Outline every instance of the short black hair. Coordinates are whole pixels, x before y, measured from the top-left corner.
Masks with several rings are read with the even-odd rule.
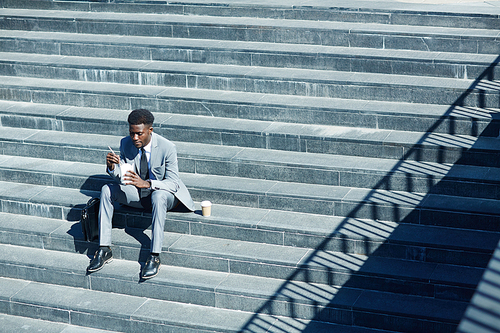
[[[128,117],[128,121],[129,125],[138,125],[143,124],[151,127],[153,125],[154,121],[154,117],[152,113],[148,110],[144,109],[136,109],[131,112]]]

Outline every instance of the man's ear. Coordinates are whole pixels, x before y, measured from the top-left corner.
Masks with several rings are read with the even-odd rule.
[[[150,135],[153,131],[153,126],[150,126],[149,129],[149,130]]]

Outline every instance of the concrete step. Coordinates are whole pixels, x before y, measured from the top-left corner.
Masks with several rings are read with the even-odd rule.
[[[116,259],[102,270],[90,275],[85,272],[89,259],[87,255],[6,245],[0,245],[2,252],[0,263],[0,269],[3,277],[13,278],[113,293],[123,294],[160,300],[194,304],[217,308],[256,312],[268,302],[274,304],[268,314],[272,315],[289,316],[287,307],[294,306],[297,319],[310,319],[315,318],[314,303],[318,312],[329,306],[332,312],[348,312],[347,304],[330,304],[340,289],[339,287],[298,282],[293,283],[296,289],[293,293],[291,285],[287,291],[275,293],[287,281],[268,278],[163,265],[158,276],[151,281],[141,281],[138,274],[142,265],[135,261]],[[351,303],[359,296],[362,291],[346,288],[342,293],[349,296]],[[73,263],[68,267],[69,262]]]
[[[0,297],[6,301],[8,314],[35,318],[85,327],[112,329],[122,332],[153,331],[192,332],[236,332],[252,318],[252,314],[248,312],[220,309],[209,307],[148,299],[144,297],[140,297],[102,292],[76,288],[31,282],[23,280],[1,278],[2,284]],[[276,319],[261,315],[271,323],[264,326],[264,320],[261,324],[263,331],[271,329]],[[282,318],[285,323],[288,318]]]
[[[495,157],[499,149],[496,137],[476,137],[464,135],[402,131],[348,127],[283,123],[277,122],[163,113],[156,113],[155,131],[168,138],[173,138],[177,141],[227,146],[279,150],[283,151],[382,158],[403,161],[414,161],[438,163],[453,163],[461,165],[474,165],[484,167],[499,167],[500,163]],[[4,149],[7,154],[14,144],[21,143],[28,145],[37,144],[64,146],[69,149],[83,146],[77,141],[91,139],[86,142],[85,148],[102,149],[109,145],[115,147],[119,140],[113,135],[124,136],[128,135],[126,122],[116,119],[126,119],[127,112],[122,110],[109,110],[85,108],[53,107],[42,106],[39,111],[50,108],[46,116],[28,115],[29,111],[23,115],[18,115],[12,104],[7,103],[0,113],[2,124],[5,128],[14,128],[15,135],[5,131],[0,133],[0,138],[4,143]],[[62,152],[38,151],[39,157],[60,158]],[[89,155],[82,161],[92,161],[103,158],[99,152],[99,156]],[[108,93],[111,88],[127,89],[127,86],[117,87],[106,86]],[[84,97],[97,97],[90,92]],[[99,138],[99,133],[110,133]],[[33,156],[27,150],[24,156]],[[59,139],[52,136],[55,130]],[[82,134],[93,133],[88,137]],[[68,142],[73,144],[73,148],[69,147]],[[95,144],[103,141],[107,144]],[[149,89],[148,94],[155,94]]]
[[[345,217],[367,218],[377,220],[450,226],[461,228],[475,228],[487,230],[498,230],[498,204],[496,200],[471,197],[461,197],[445,195],[383,190],[383,189],[367,189],[352,187],[291,183],[268,180],[198,174],[184,173],[183,178],[195,199],[201,201],[207,199],[216,203],[259,208],[284,210]],[[79,183],[89,181],[87,177],[74,180],[70,177],[62,176],[62,184],[66,181]],[[4,194],[11,198],[14,184],[7,185]],[[44,193],[40,198],[25,198],[43,203],[47,200]],[[61,218],[61,214],[68,215],[59,207],[53,214],[60,215],[56,218]],[[26,211],[33,210],[32,203],[24,202]],[[45,193],[43,185],[39,190]],[[34,179],[35,184],[41,180]],[[80,198],[80,202],[87,201]],[[49,181],[53,178],[49,175]]]
[[[180,170],[184,172],[317,184],[369,188],[381,188],[389,190],[470,196],[492,199],[500,198],[498,191],[498,169],[489,167],[443,163],[438,163],[357,156],[351,156],[237,147],[209,144],[176,141],[180,160]],[[86,108],[62,108],[27,103],[0,103],[0,120],[6,130],[4,135],[0,135],[0,141],[4,144],[5,154],[20,155],[55,159],[59,158],[69,161],[94,162],[93,157],[100,161],[110,146],[118,150],[117,144],[122,136],[127,135],[127,126],[124,120],[106,124],[107,120],[102,118],[103,110]],[[182,128],[172,130],[172,123],[189,123],[193,126],[200,121],[197,117],[178,117],[169,114],[163,122],[163,114],[156,114],[158,126],[155,130],[169,137],[185,139],[187,135],[182,135]],[[125,119],[128,111],[106,110],[108,118]],[[103,129],[108,133],[115,132],[118,136],[107,135],[102,137],[99,145],[88,146],[83,143],[97,143],[94,133],[99,134]],[[74,182],[70,187],[83,186],[87,189],[100,190],[100,184]],[[227,130],[220,129],[222,134],[226,131],[234,131],[242,123],[235,120],[226,123]],[[17,138],[12,138],[7,126],[13,126],[12,131],[24,128]],[[53,151],[60,148],[71,150],[71,154],[64,156]],[[40,147],[45,146],[46,152],[33,151],[27,147]],[[74,130],[86,133],[77,133],[65,132]],[[162,123],[169,127],[168,129],[162,128]],[[209,120],[213,124],[222,122]],[[490,140],[494,146],[497,140]],[[22,173],[17,167],[10,167]],[[295,127],[303,130],[304,126]],[[278,128],[275,123],[272,128]],[[497,154],[495,149],[491,154]],[[2,166],[9,168],[8,164]]]
[[[227,273],[248,275],[246,284],[252,285],[252,281],[257,282],[261,278],[281,279],[283,284],[287,281],[330,285],[334,288],[361,289],[450,300],[469,301],[485,267],[474,267],[414,261],[355,254],[345,254],[341,252],[273,245],[166,232],[161,260],[163,264],[174,266],[218,272],[219,280],[210,284],[220,285],[220,276]],[[10,245],[32,248],[43,247],[40,251],[42,256],[44,250],[86,253],[91,257],[99,244],[84,242],[79,223],[61,222],[60,226],[54,230],[56,222],[36,227],[36,234],[30,231],[27,221],[15,226],[11,221],[5,221],[6,214],[2,214],[2,233],[7,241],[1,241]],[[115,229],[113,231],[113,258],[144,263],[149,255],[150,230],[135,228]],[[67,283],[75,284],[88,283],[84,275],[89,262],[88,256],[82,256],[79,264],[72,264],[69,272],[63,274],[76,274]],[[42,275],[23,271],[18,277],[16,270],[6,271],[3,276],[25,278],[30,275],[43,277]],[[62,275],[43,268],[48,272],[41,282],[51,281],[54,275]],[[140,270],[139,266],[126,274],[128,278],[137,277]],[[192,283],[185,277],[185,288]],[[20,259],[14,259],[9,263],[18,263]],[[201,287],[196,285],[189,288],[196,290]],[[353,291],[349,292],[355,294],[354,299],[360,295]],[[275,282],[273,289],[282,283]],[[113,276],[113,272],[102,271]],[[262,286],[271,283],[263,281]],[[259,290],[258,283],[254,290]],[[266,295],[258,297],[265,299]],[[199,283],[199,276],[195,280]],[[258,295],[257,291],[251,293]]]
[[[498,28],[498,6],[484,2],[478,2],[472,7],[467,4],[455,3],[451,7],[447,4],[421,3],[416,6],[411,3],[388,1],[350,1],[333,4],[326,0],[306,4],[299,2],[292,5],[287,1],[274,1],[270,3],[264,3],[260,1],[223,1],[219,0],[209,1],[178,1],[174,3],[163,1],[134,0],[130,1],[115,1],[111,3],[104,3],[100,1],[70,1],[24,0],[1,0],[0,7],[13,8],[102,12],[144,13],[165,14],[196,15],[200,14],[223,17],[252,17],[286,19],[358,22],[429,26],[475,28]]]
[[[135,13],[91,12],[52,10],[39,10],[3,8],[0,13],[0,29],[17,30],[32,30],[102,34],[149,36],[204,39],[234,40],[266,42],[380,48],[489,54],[497,54],[500,42],[496,40],[498,29],[477,29],[403,25],[374,23],[298,20],[289,19],[283,20],[278,19],[243,17],[223,17],[199,15],[147,14]]]
[[[272,180],[252,179],[252,185],[244,183],[240,189],[238,182],[246,183],[246,179],[233,181],[231,177],[220,177],[225,180],[224,190],[226,194],[232,193],[231,198],[222,196],[211,190],[217,188],[217,181],[218,177],[200,174],[186,174],[192,178],[193,191],[196,187],[201,200],[204,195],[233,204],[249,206],[263,205],[268,208],[278,205],[274,208],[289,210],[296,210],[292,201],[283,206],[284,202],[278,203],[279,199],[284,195],[288,197],[293,193],[292,197],[304,204],[302,211],[329,215],[333,214],[343,216],[348,216],[349,212],[356,212],[354,216],[378,219],[402,221],[410,217],[411,210],[417,207],[421,208],[438,207],[441,203],[444,210],[455,211],[454,206],[458,199],[476,203],[477,207],[466,208],[475,212],[490,214],[494,211],[487,206],[494,205],[494,200],[482,198],[461,198],[430,193],[390,191],[384,190],[384,184],[389,183],[391,179],[384,179],[372,193],[369,188],[291,183],[289,184]],[[102,160],[109,145],[115,147],[120,137],[91,134],[71,133],[60,132],[55,136],[52,131],[17,129],[13,131],[5,131],[5,136],[2,140],[2,146],[6,155],[18,155],[74,161],[91,162]],[[63,186],[79,187],[99,189],[99,185],[84,184],[88,181],[86,177],[63,177],[58,180],[68,184]],[[412,164],[397,163],[393,169],[395,173],[401,165],[401,171],[405,172],[405,167]],[[208,183],[204,189],[199,187],[205,176]],[[249,197],[241,193],[242,188],[252,193]],[[196,172],[192,165],[187,164],[188,172]],[[306,200],[307,193],[311,193],[313,200]],[[379,208],[372,207],[372,212],[366,211],[372,204]],[[268,191],[272,188],[272,192],[260,193],[255,191]],[[492,183],[491,190],[493,196],[495,187]],[[355,202],[364,204],[357,208]],[[495,179],[493,171],[489,179]],[[17,179],[21,179],[25,176],[19,174]],[[48,180],[53,179],[49,173]],[[11,133],[17,133],[14,138]],[[273,199],[267,196],[272,194]],[[416,217],[418,222],[421,217]]]
[[[192,174],[182,174],[182,178],[190,190],[195,201],[209,200],[215,203],[257,208],[282,210],[343,217],[350,217],[409,223],[438,225],[487,230],[499,230],[498,217],[498,204],[496,200],[392,191],[281,182],[220,176]],[[0,193],[4,201],[4,211],[30,215],[64,218],[78,213],[70,210],[77,203],[82,204],[87,201],[89,195],[98,195],[91,191],[59,188],[37,185],[9,183],[1,183],[5,187]],[[70,193],[77,192],[79,196],[71,198]],[[54,203],[54,195],[61,201]]]
[[[500,199],[498,176],[499,169],[490,167],[411,161],[402,161],[392,159],[283,151],[183,142],[177,142],[180,172],[260,179],[299,183],[376,189],[494,199]],[[23,138],[9,138],[9,127],[4,127],[6,131],[4,136],[0,136],[0,142],[4,148],[4,157],[0,156],[0,165],[2,169],[2,179],[15,179],[20,182],[32,182],[39,184],[61,186],[91,190],[100,190],[103,181],[103,177],[95,176],[102,173],[103,165],[96,166],[93,162],[102,160],[109,146],[117,150],[121,136],[103,136],[100,145],[88,146],[83,143],[96,142],[95,135],[88,131],[80,133],[45,131],[23,129]],[[68,168],[78,169],[79,174],[66,175]],[[68,153],[64,156],[53,152],[58,149],[65,149]],[[61,121],[59,128],[69,129],[65,121]],[[81,166],[85,161],[92,164],[85,169]],[[40,162],[34,158],[46,158],[52,160]],[[12,125],[13,119],[7,121],[0,116],[4,122]],[[66,163],[57,163],[57,158],[64,159]],[[88,126],[92,121],[79,120]],[[39,181],[32,176],[33,171],[37,173]],[[67,166],[55,169],[58,164]],[[15,160],[8,155],[18,156]],[[54,172],[59,174],[55,180]],[[45,124],[42,120],[37,124]],[[116,123],[115,130],[120,127]],[[54,141],[51,137],[59,137]],[[17,128],[10,128],[13,132]]]
[[[249,42],[196,39],[102,35],[35,31],[0,30],[0,47],[3,52],[16,52],[70,56],[132,59],[150,61],[178,61],[192,63],[197,63],[284,68],[297,68],[354,72],[365,72],[434,77],[443,77],[469,79],[479,77],[498,57],[492,54],[467,54],[448,52],[415,51],[316,45],[303,45],[280,43]],[[499,77],[499,69],[494,67],[490,76]],[[17,55],[15,60],[22,60],[21,56]]]
[[[412,103],[422,103],[444,105],[456,105],[487,108],[498,108],[500,104],[498,96],[499,82],[481,78],[474,80],[371,73],[283,68],[274,68],[250,66],[230,66],[224,65],[174,62],[112,59],[87,57],[72,57],[53,55],[43,55],[24,53],[1,53],[0,58],[0,75],[4,75],[45,79],[113,83],[146,86],[171,87],[245,92],[316,97],[373,100]]]
[[[410,327],[416,324],[430,332],[453,332],[456,326],[455,321],[463,311],[462,304],[451,304],[447,302],[427,302],[420,298],[408,300],[420,305],[426,304],[430,307],[419,306],[418,315],[427,317],[421,321],[410,316],[405,317],[389,316],[395,322],[391,323],[386,319],[373,321],[369,314],[373,312],[373,300],[381,295],[368,293],[358,301],[360,305],[350,313],[354,318],[351,322],[356,326],[348,327],[286,317],[273,316],[262,314],[253,315],[248,312],[229,310],[203,306],[150,299],[141,297],[110,293],[78,288],[45,284],[16,279],[1,278],[3,288],[1,296],[10,307],[9,313],[30,317],[39,317],[58,322],[68,322],[74,325],[111,328],[125,332],[133,332],[144,330],[180,332],[277,332],[285,330],[292,333],[299,332],[309,329],[315,332],[329,332],[340,329],[348,333],[365,333],[369,331],[358,326],[387,326],[395,328],[399,325]],[[383,301],[392,302],[400,309],[409,301],[388,295]],[[438,321],[434,320],[444,311],[449,311]],[[82,303],[81,299],[88,300]],[[407,332],[416,332],[414,329]]]
[[[262,121],[296,123],[311,125],[328,125],[415,132],[427,132],[459,135],[497,137],[499,132],[498,117],[498,109],[473,108],[454,105],[440,105],[348,99],[282,95],[188,88],[140,86],[83,82],[2,76],[0,90],[2,99],[0,103],[1,111],[10,115],[45,117],[49,116],[60,118],[69,125],[64,117],[70,110],[69,106],[78,106],[88,110],[92,114],[98,113],[98,109],[107,108],[121,110],[145,107],[157,112]],[[38,103],[47,103],[51,105],[38,106]],[[116,113],[110,109],[105,112]],[[29,103],[21,104],[14,101]]]
[[[20,332],[24,331],[39,332],[62,333],[113,333],[113,331],[95,329],[62,323],[43,320],[25,317],[3,314],[0,314],[0,324],[3,332]]]
[[[454,230],[438,227],[429,227],[430,221],[420,222],[425,225],[405,224],[399,227],[396,223],[351,218],[303,214],[279,211],[287,206],[276,206],[265,209],[230,206],[215,204],[213,217],[209,219],[183,214],[177,214],[167,222],[166,231],[274,244],[304,247],[316,247],[370,255],[374,254],[398,258],[480,266],[488,262],[491,251],[499,236],[494,233],[486,237],[491,240],[486,241],[483,232],[474,232],[470,230]],[[98,196],[102,185],[112,180],[102,172],[105,166],[80,162],[68,162],[8,156],[0,157],[0,180],[4,181],[37,185],[42,193],[44,187],[59,187],[62,194],[56,189],[47,189],[55,198],[64,197],[66,204],[61,204],[56,200],[47,200],[40,203],[55,210],[52,217],[78,220],[80,210],[87,199],[80,194]],[[24,214],[42,214],[42,207],[35,208],[24,199],[15,195],[6,196],[5,210]],[[149,218],[126,209],[118,213],[117,225],[146,228],[149,226]],[[188,185],[198,194],[194,197],[200,201],[210,195],[211,187],[216,194],[224,189],[216,187],[217,177],[206,189],[195,181],[200,177],[194,177]],[[391,235],[390,243],[377,232],[377,227],[388,232],[397,228],[400,236]],[[221,197],[230,205],[246,205],[236,200],[232,201],[222,194]],[[240,187],[241,196],[263,195],[256,193],[245,193],[246,187]],[[455,227],[471,229],[480,225],[466,226],[459,224]],[[247,182],[248,178],[234,180],[235,184]],[[468,239],[468,244],[462,244],[461,239]],[[436,196],[433,198],[443,201],[442,197]],[[230,182],[230,178],[224,177],[225,182]],[[281,183],[271,182],[276,185],[285,186]],[[456,211],[451,204],[448,209]],[[4,186],[12,187],[11,182]]]
[[[29,280],[33,284],[52,283],[61,287],[70,287],[151,299],[159,301],[189,303],[217,309],[234,309],[258,313],[264,308],[268,308],[267,314],[271,316],[290,316],[290,307],[293,307],[294,318],[301,320],[314,320],[328,322],[336,319],[338,323],[342,320],[344,325],[357,325],[353,320],[353,312],[374,309],[369,305],[375,296],[389,302],[399,298],[394,294],[300,282],[293,282],[268,278],[247,276],[231,273],[214,272],[164,265],[155,279],[144,282],[139,281],[137,273],[140,269],[140,264],[136,262],[116,259],[99,272],[85,276],[85,268],[80,272],[74,269],[80,266],[84,267],[88,264],[88,257],[83,255],[5,245],[0,245],[2,255],[0,261],[0,269],[4,278]],[[452,321],[453,316],[463,310],[464,302],[448,301],[449,315],[443,315],[444,310],[434,314],[432,319],[436,321]],[[418,311],[414,306],[407,306],[400,309],[399,313],[392,313],[390,305],[376,309],[378,314],[396,317],[410,317]],[[430,307],[443,304],[443,300],[421,297],[407,296],[407,305],[415,301]],[[62,263],[73,262],[73,269]],[[48,263],[47,254],[52,258]],[[373,327],[374,323],[365,326]],[[358,303],[359,298],[365,299]],[[384,321],[379,319],[378,324]]]

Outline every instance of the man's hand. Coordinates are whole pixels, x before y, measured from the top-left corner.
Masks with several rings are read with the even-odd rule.
[[[138,174],[133,171],[129,171],[125,174],[124,179],[124,181],[129,185],[133,185],[137,187],[138,188],[147,188],[151,187],[150,182],[142,179]]]
[[[119,156],[111,152],[109,152],[106,157],[106,161],[107,167],[109,170],[114,170],[115,166],[115,164],[119,164],[120,160]]]

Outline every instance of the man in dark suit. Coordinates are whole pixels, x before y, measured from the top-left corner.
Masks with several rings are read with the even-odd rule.
[[[112,260],[111,243],[112,217],[114,212],[113,201],[133,207],[152,210],[152,226],[151,253],[141,273],[142,279],[148,279],[157,275],[160,267],[160,260],[159,255],[162,249],[166,212],[181,204],[191,211],[194,211],[194,204],[186,187],[179,177],[177,155],[175,145],[168,140],[153,132],[154,115],[147,110],[139,109],[131,112],[128,118],[130,135],[122,139],[120,145],[120,157],[112,152],[106,155],[107,171],[113,178],[121,183],[106,184],[102,187],[101,194],[99,217],[99,233],[100,247],[96,252],[87,269],[88,272],[95,272]],[[120,177],[120,162],[133,165],[132,171],[128,172]]]

